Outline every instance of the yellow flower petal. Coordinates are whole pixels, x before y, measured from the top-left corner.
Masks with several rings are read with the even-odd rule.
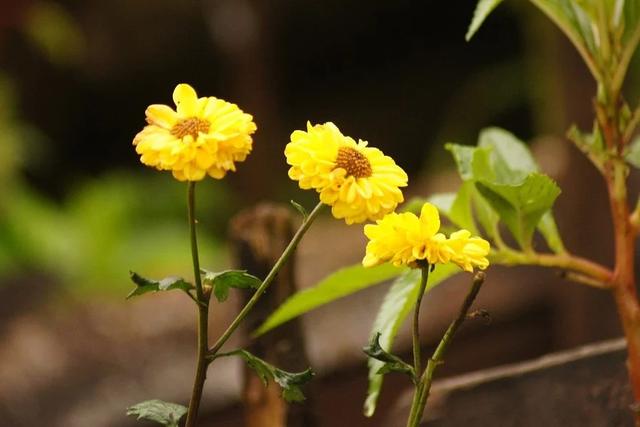
[[[490,248],[489,242],[479,237],[471,237],[470,231],[462,230],[454,232],[448,240],[444,234],[438,232],[440,225],[439,214],[436,207],[427,203],[422,207],[420,217],[408,212],[400,214],[394,213],[387,214],[374,225],[370,224],[364,227],[364,234],[369,240],[366,249],[366,254],[362,262],[365,267],[376,265],[383,262],[390,262],[396,265],[404,265],[414,268],[419,266],[419,261],[425,261],[430,264],[444,264],[452,262],[467,271],[473,271],[474,267],[484,269],[490,264],[487,258]]]
[[[174,90],[173,95],[173,100],[177,107],[177,111],[181,118],[186,118],[195,116],[197,112],[198,100],[196,92],[189,84],[178,84]]]
[[[313,125],[307,121],[306,131],[296,130],[291,135],[291,142],[285,147],[285,155],[290,168],[288,177],[297,181],[302,189],[315,189],[320,195],[320,200],[324,203],[332,206],[332,213],[336,218],[344,219],[347,224],[359,223],[368,220],[377,220],[393,210],[404,199],[400,188],[406,186],[408,178],[405,172],[390,158],[377,149],[368,147],[366,141],[356,143],[354,139],[343,135],[331,121],[321,125]]]
[[[198,181],[208,175],[216,179],[222,179],[228,171],[236,171],[235,163],[244,161],[252,149],[252,134],[257,130],[251,115],[245,113],[234,104],[215,98],[198,98],[194,88],[185,84],[180,84],[174,90],[173,97],[177,107],[177,112],[165,105],[152,105],[147,108],[146,114],[149,125],[137,134],[133,141],[142,163],[160,170],[170,170],[175,178],[181,181]]]
[[[436,207],[429,203],[425,203],[421,209],[420,221],[425,228],[425,233],[428,235],[435,235],[440,227],[440,222],[439,213]]]
[[[171,129],[176,123],[178,119],[175,111],[168,106],[159,104],[155,104],[149,106],[146,110],[145,115],[146,113],[147,121],[151,124],[153,124],[166,129]]]

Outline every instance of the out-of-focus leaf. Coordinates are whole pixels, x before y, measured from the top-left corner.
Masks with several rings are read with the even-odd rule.
[[[305,398],[302,392],[301,387],[312,379],[315,373],[310,369],[297,373],[293,373],[282,370],[272,365],[243,349],[239,349],[227,353],[221,354],[217,357],[228,356],[238,356],[244,359],[249,367],[254,370],[267,387],[269,381],[275,381],[282,389],[282,396],[288,402],[299,402],[304,400]]]
[[[193,289],[193,285],[187,282],[183,279],[179,277],[170,277],[159,280],[147,279],[134,272],[130,272],[131,280],[135,283],[137,287],[127,295],[127,299],[145,294],[151,292],[168,291],[178,289],[187,292],[191,289]]]
[[[476,6],[472,20],[465,37],[468,42],[481,26],[486,19],[489,15],[503,0],[479,0]]]
[[[414,368],[405,362],[397,356],[387,352],[381,347],[379,341],[380,333],[376,333],[367,346],[363,348],[364,353],[370,357],[381,362],[384,364],[377,373],[381,375],[391,372],[399,372],[408,375],[414,382],[416,381]]]
[[[384,348],[391,349],[398,331],[400,327],[415,304],[418,291],[421,271],[417,269],[413,269],[406,272],[397,278],[385,296],[382,304],[373,323],[371,338],[380,333],[379,344]],[[364,406],[364,414],[368,417],[372,416],[375,412],[377,401],[383,382],[383,375],[378,374],[385,363],[371,358],[368,362],[369,368],[369,383],[367,397]],[[439,284],[447,278],[461,271],[453,264],[437,265],[434,271],[430,273],[427,285],[427,291]]]
[[[593,2],[578,1],[572,0],[531,0],[531,2],[550,18],[565,34],[570,40],[579,52],[587,64],[594,76],[600,72],[592,58],[599,55],[593,28],[598,28],[590,14],[593,14]]]
[[[472,234],[477,235],[478,233],[473,217],[472,210],[472,203],[471,199],[472,195],[475,190],[472,182],[464,182],[460,187],[457,193],[443,193],[435,194],[428,198],[428,201],[437,207],[441,215],[445,216],[457,227],[469,230]]]
[[[139,403],[128,408],[126,414],[128,416],[137,416],[137,420],[149,420],[168,427],[178,427],[180,419],[187,413],[187,408],[181,405],[160,400],[155,399]]]
[[[211,272],[201,268],[201,272],[203,275],[203,283],[212,287],[214,295],[219,302],[224,302],[228,298],[229,288],[244,289],[255,289],[259,287],[262,282],[260,279],[248,273],[244,270],[227,270],[220,272]]]
[[[493,167],[495,175],[495,180],[501,183],[506,183],[520,180],[529,173],[534,172],[539,172],[538,167],[527,145],[512,134],[512,133],[500,128],[492,127],[481,130],[477,147],[490,149],[491,166]],[[484,178],[484,176],[475,176],[476,179]]]
[[[636,168],[640,168],[640,137],[636,137],[630,145],[629,149],[625,157],[626,161],[630,164]]]
[[[71,65],[80,61],[85,52],[85,40],[80,27],[74,20],[71,14],[66,11],[62,6],[52,1],[38,1],[33,2],[26,15],[24,30],[34,44],[43,51],[51,62],[61,65]]]
[[[400,268],[394,267],[390,264],[386,263],[374,267],[366,268],[359,264],[344,268],[333,273],[311,288],[298,292],[288,299],[255,331],[254,335],[260,335],[298,316],[318,307],[399,275],[404,271]]]

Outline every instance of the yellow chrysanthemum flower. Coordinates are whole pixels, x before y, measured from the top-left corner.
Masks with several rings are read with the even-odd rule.
[[[440,225],[440,220],[437,208],[429,203],[424,203],[419,217],[412,213],[390,213],[374,224],[365,225],[364,231],[369,241],[366,248],[366,254],[362,262],[366,268],[386,262],[390,262],[397,266],[407,265],[413,268],[418,268],[421,261],[432,264],[453,262],[466,271],[473,271],[474,266],[484,270],[489,264],[487,257],[490,247],[489,242],[478,237],[470,237],[469,231],[461,230],[453,233],[448,240],[445,235],[438,232]]]
[[[198,97],[194,89],[186,84],[178,84],[173,93],[173,99],[176,105],[176,111],[165,105],[150,105],[145,112],[148,125],[132,140],[142,163],[160,170],[170,170],[175,178],[181,181],[199,181],[207,175],[217,179],[223,178],[228,171],[235,171],[235,162],[244,161],[252,148],[252,134],[257,130],[251,115],[245,113],[234,104],[212,97]]]
[[[290,168],[288,177],[299,182],[299,186],[304,189],[314,189],[320,193],[320,201],[332,207],[332,216],[345,220],[347,224],[359,223],[368,220],[380,219],[387,213],[393,211],[397,205],[404,200],[400,187],[406,186],[408,178],[406,174],[394,161],[391,157],[385,155],[378,149],[367,146],[367,142],[360,140],[356,143],[351,137],[344,136],[332,122],[313,126],[307,122],[307,131],[295,130],[291,136],[291,142],[285,147],[285,155]]]

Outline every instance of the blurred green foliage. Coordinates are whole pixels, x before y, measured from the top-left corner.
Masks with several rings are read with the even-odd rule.
[[[81,29],[69,12],[65,10],[63,6],[51,1],[36,1],[28,8],[24,23],[24,33],[49,61],[57,65],[74,65],[82,59],[86,50],[85,40]]]
[[[0,218],[0,275],[15,274],[36,269],[52,274],[71,292],[105,292],[124,296],[130,285],[127,272],[132,268],[154,278],[183,273],[187,278],[190,271],[189,235],[185,232],[186,217],[185,208],[186,190],[184,185],[173,180],[166,174],[148,174],[112,173],[79,185],[60,205],[48,200],[24,184],[16,184],[7,191]],[[224,255],[219,239],[222,229],[213,227],[204,228],[204,224],[222,224],[229,212],[228,198],[222,186],[217,182],[209,181],[199,187],[198,204],[199,217],[203,226],[201,230],[201,258],[204,265],[211,268],[221,267]]]

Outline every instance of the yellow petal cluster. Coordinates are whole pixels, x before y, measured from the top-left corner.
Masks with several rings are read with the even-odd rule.
[[[350,137],[343,135],[333,123],[328,122],[324,124],[312,125],[307,122],[307,131],[297,130],[291,134],[291,140],[284,150],[289,168],[289,177],[297,181],[302,189],[315,189],[320,195],[320,201],[331,206],[333,216],[350,224],[379,219],[396,208],[404,199],[400,187],[407,186],[408,176],[394,161],[391,157],[385,155],[377,148],[368,147],[366,141],[356,141]]]
[[[228,171],[235,171],[235,162],[244,161],[252,148],[252,135],[256,130],[256,126],[251,115],[245,113],[236,105],[214,97],[198,97],[195,90],[187,84],[178,84],[173,93],[173,99],[176,105],[175,110],[166,105],[150,105],[145,112],[148,125],[134,137],[133,143],[142,163],[160,170],[170,170],[175,178],[181,181],[198,181],[207,176],[218,179],[223,178]]]
[[[390,262],[397,266],[405,265],[414,268],[419,267],[420,261],[432,264],[453,262],[466,271],[473,271],[474,267],[485,269],[489,264],[487,257],[490,247],[489,242],[479,237],[471,237],[470,231],[464,230],[456,231],[448,238],[443,234],[438,232],[440,225],[440,220],[437,208],[428,202],[422,206],[420,217],[410,212],[402,213],[390,213],[375,223],[364,226],[364,231],[369,241],[366,248],[366,254],[362,262],[366,268],[386,262]]]

